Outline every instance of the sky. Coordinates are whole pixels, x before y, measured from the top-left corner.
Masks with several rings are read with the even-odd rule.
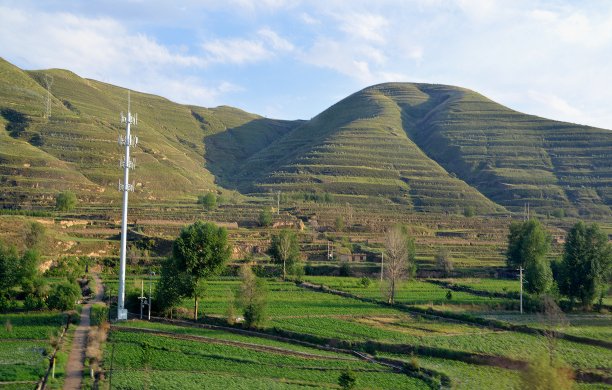
[[[211,107],[230,105],[264,116],[283,119],[309,119],[343,98],[368,86],[384,82],[421,82],[456,85],[474,90],[515,110],[548,118],[612,129],[612,1],[522,0],[196,0],[173,1],[151,0],[64,0],[0,0],[0,56],[23,69],[65,68],[86,77],[165,97],[176,102]]]

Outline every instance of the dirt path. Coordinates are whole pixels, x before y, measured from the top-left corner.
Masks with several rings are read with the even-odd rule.
[[[64,382],[63,390],[77,390],[81,388],[82,377],[83,373],[85,356],[85,350],[87,346],[87,340],[90,327],[90,319],[91,305],[97,302],[101,302],[103,297],[103,290],[102,281],[98,274],[92,274],[95,281],[96,289],[96,293],[93,300],[83,306],[80,318],[80,322],[75,332],[71,350],[68,361],[66,372],[66,378]]]

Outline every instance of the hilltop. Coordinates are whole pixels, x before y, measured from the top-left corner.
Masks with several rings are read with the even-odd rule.
[[[133,174],[138,194],[132,197],[134,202],[192,201],[209,190],[237,198],[279,191],[297,201],[324,197],[335,202],[402,206],[408,210],[492,213],[521,210],[526,202],[539,213],[562,213],[600,218],[612,215],[612,131],[549,120],[516,112],[465,88],[432,84],[390,83],[369,87],[346,98],[308,121],[290,121],[271,119],[230,107],[207,108],[178,104],[155,95],[131,92],[132,111],[139,113],[139,124],[134,130],[141,141],[134,153],[138,169]],[[0,125],[6,129],[0,132],[1,208],[24,208],[50,205],[58,190],[73,189],[84,202],[107,204],[120,198],[116,188],[120,175],[118,167],[121,151],[115,141],[123,130],[118,115],[128,107],[126,89],[85,78],[65,70],[24,71],[0,59]],[[54,77],[50,90],[51,116],[45,118],[46,76]]]

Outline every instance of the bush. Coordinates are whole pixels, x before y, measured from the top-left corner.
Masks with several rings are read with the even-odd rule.
[[[40,247],[44,243],[46,232],[46,228],[39,222],[34,221],[29,224],[26,229],[25,233],[25,237],[24,237],[27,248],[36,248]]]
[[[81,296],[81,291],[77,284],[66,281],[53,286],[48,299],[47,302],[49,309],[55,309],[64,311],[74,309],[77,301]]]
[[[71,191],[63,191],[56,196],[56,209],[59,211],[63,211],[65,212],[74,210],[77,204],[77,198],[75,194]]]
[[[45,300],[41,297],[40,296],[36,296],[33,294],[28,294],[25,299],[24,302],[24,308],[26,311],[30,311],[41,310],[46,308],[46,304]]]
[[[272,225],[273,218],[270,209],[265,209],[260,212],[258,221],[260,226],[264,227],[268,227]]]
[[[351,274],[351,268],[349,263],[347,262],[342,262],[339,269],[339,276],[345,277],[349,277]]]
[[[92,326],[96,326],[101,325],[107,322],[109,315],[109,310],[108,306],[104,303],[97,303],[93,305],[92,304],[90,316]]]
[[[199,196],[198,199],[197,203],[203,205],[204,208],[209,211],[214,210],[217,206],[217,197],[212,193],[210,192],[202,196]]]
[[[349,370],[344,370],[340,375],[338,379],[338,383],[341,388],[345,390],[353,389],[354,388],[356,384],[356,380],[355,376],[353,372]]]
[[[363,276],[365,277],[360,278],[359,282],[358,283],[359,286],[364,288],[368,288],[371,284],[371,280],[367,277]]]

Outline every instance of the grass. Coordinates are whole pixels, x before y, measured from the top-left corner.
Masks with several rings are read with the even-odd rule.
[[[133,175],[138,192],[133,203],[178,199],[194,201],[198,195],[211,191],[231,194],[230,188],[261,195],[280,190],[289,195],[330,193],[342,202],[346,199],[381,205],[399,205],[411,210],[460,213],[469,208],[478,213],[504,212],[504,208],[519,210],[527,200],[541,215],[563,209],[567,215],[610,216],[610,174],[606,164],[611,138],[607,131],[541,119],[514,112],[473,92],[455,87],[423,84],[391,83],[369,87],[350,96],[308,121],[273,120],[230,107],[206,108],[176,104],[157,96],[132,92],[132,109],[140,114],[140,122],[134,130],[141,141],[134,151],[138,168]],[[4,147],[0,154],[1,172],[6,179],[0,184],[7,203],[23,205],[51,206],[54,193],[69,188],[85,199],[106,203],[120,199],[115,189],[119,175],[117,164],[120,154],[115,141],[122,129],[117,117],[126,107],[126,89],[82,78],[67,70],[23,71],[3,60],[0,64],[1,123],[9,130],[0,134]],[[44,118],[45,75],[55,78],[51,91],[51,118]]]
[[[57,337],[65,323],[65,316],[60,313],[22,313],[18,314],[8,314],[0,315],[0,321],[3,325],[0,329],[0,382],[16,382],[21,381],[36,382],[44,375],[49,365],[48,357],[53,349],[51,341],[52,337]],[[63,371],[60,367],[56,372],[61,376]],[[16,388],[20,388],[20,384],[14,384]],[[63,360],[59,359],[59,366]],[[29,388],[33,385],[28,384]]]
[[[447,299],[446,295],[449,290],[440,286],[425,281],[415,280],[402,282],[396,292],[396,302],[406,304],[415,304],[419,305],[426,304],[469,305],[497,306],[512,302],[512,300],[499,298],[490,298],[459,291],[453,291],[451,300]],[[363,287],[359,285],[360,278],[348,277],[344,278],[319,276],[309,276],[304,279],[317,284],[322,284],[334,289],[345,291],[362,297],[383,300],[383,291],[379,279],[372,280],[368,287]]]
[[[420,367],[431,369],[441,372],[449,376],[452,382],[452,388],[457,390],[488,389],[492,388],[499,389],[514,389],[518,388],[519,380],[519,374],[515,371],[494,367],[474,365],[459,361],[446,359],[427,357],[418,357],[417,361]],[[389,357],[402,360],[409,362],[411,359],[403,355],[382,353],[381,356]]]
[[[113,379],[113,387],[124,389],[148,387],[153,388],[191,388],[214,387],[223,382],[237,388],[269,388],[280,389],[310,386],[326,388],[335,387],[338,376],[342,370],[349,368],[356,372],[358,388],[428,388],[423,382],[402,374],[395,373],[386,368],[361,361],[328,359],[324,357],[314,359],[276,353],[257,351],[242,347],[206,343],[188,340],[181,340],[155,335],[131,333],[113,330],[110,341],[114,344]],[[107,349],[105,362],[109,362]]]

